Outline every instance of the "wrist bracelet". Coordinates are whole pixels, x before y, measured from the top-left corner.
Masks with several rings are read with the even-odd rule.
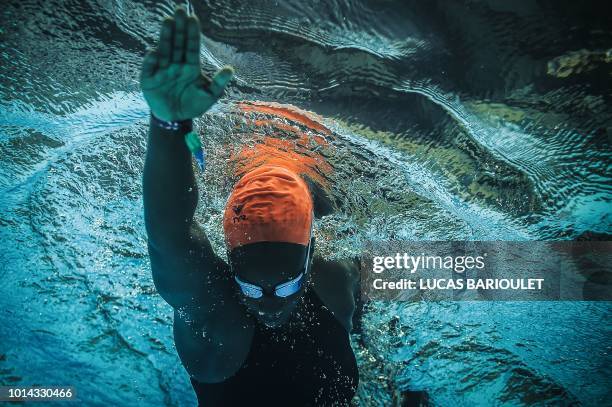
[[[151,114],[152,123],[161,128],[168,130],[175,131],[182,130],[188,132],[193,129],[193,120],[191,119],[179,121],[165,121],[158,118],[152,113]]]

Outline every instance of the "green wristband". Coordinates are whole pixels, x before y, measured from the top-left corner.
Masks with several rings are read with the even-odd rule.
[[[184,139],[187,146],[190,151],[196,160],[198,164],[200,171],[204,171],[205,167],[205,156],[199,136],[196,132],[192,131],[185,135]]]
[[[196,132],[192,131],[191,131],[184,136],[186,145],[192,154],[194,154],[198,151],[202,149],[202,145],[199,136]]]

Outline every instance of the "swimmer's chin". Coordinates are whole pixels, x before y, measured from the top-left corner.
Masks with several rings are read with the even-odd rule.
[[[269,317],[257,316],[257,320],[262,324],[269,328],[276,328],[280,327],[286,323],[287,323],[288,319],[289,319],[289,315],[281,315],[283,316],[275,317]]]
[[[262,321],[262,322],[266,327],[271,328],[277,328],[283,325],[283,323],[281,322],[276,322]]]

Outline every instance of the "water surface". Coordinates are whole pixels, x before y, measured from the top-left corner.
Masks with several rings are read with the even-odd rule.
[[[610,239],[611,225],[610,25],[605,12],[579,2],[515,2],[338,0],[330,1],[189,2],[203,24],[203,67],[208,74],[228,63],[237,73],[226,97],[196,123],[209,155],[209,167],[199,180],[201,194],[198,215],[219,255],[224,256],[221,223],[223,206],[230,188],[228,148],[257,143],[265,136],[292,138],[276,126],[255,126],[253,120],[269,120],[300,126],[288,119],[238,108],[241,101],[276,103],[312,112],[328,131],[321,152],[333,170],[324,174],[335,213],[317,220],[317,252],[328,258],[356,255],[366,239],[453,240],[529,240]],[[193,405],[196,399],[173,346],[171,309],[156,293],[150,274],[143,217],[141,180],[146,143],[148,109],[138,89],[138,69],[146,48],[155,44],[161,18],[174,8],[172,1],[10,1],[1,9],[0,43],[0,385],[73,385],[87,405]],[[402,390],[427,390],[434,405],[610,405],[612,382],[611,304],[605,302],[495,303],[374,303],[367,305],[362,332],[352,336],[361,374],[360,405],[392,405]]]

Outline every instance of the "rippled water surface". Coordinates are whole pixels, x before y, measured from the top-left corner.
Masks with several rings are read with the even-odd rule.
[[[204,69],[209,73],[228,63],[236,68],[236,77],[225,98],[197,122],[211,161],[201,179],[199,217],[219,255],[223,255],[220,217],[232,180],[227,178],[231,149],[260,142],[263,137],[292,138],[287,125],[301,127],[290,118],[239,108],[242,100],[310,111],[325,142],[319,150],[332,169],[321,174],[333,212],[317,220],[317,252],[326,257],[357,255],[366,239],[453,240],[609,239],[612,230],[611,107],[612,38],[608,13],[584,2],[421,1],[272,1],[189,2],[202,23]],[[73,385],[87,404],[192,405],[196,399],[173,346],[171,308],[157,295],[150,274],[143,218],[141,178],[145,153],[148,109],[137,88],[139,65],[147,47],[154,46],[162,16],[171,12],[175,2],[89,1],[6,1],[0,12],[0,354],[0,384]],[[612,394],[612,307],[608,302],[486,303],[372,303],[367,305],[361,333],[352,337],[362,376],[357,401],[362,405],[393,404],[403,390],[426,390],[433,405],[536,405],[553,404],[610,405]]]

